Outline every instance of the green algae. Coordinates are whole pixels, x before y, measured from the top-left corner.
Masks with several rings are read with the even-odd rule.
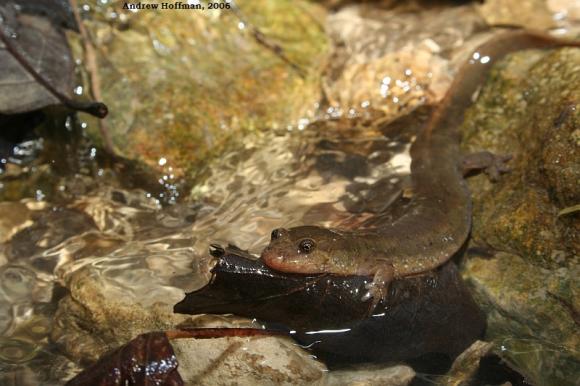
[[[577,129],[580,112],[575,104],[580,98],[580,51],[576,49],[563,49],[550,53],[532,52],[528,51],[512,56],[500,64],[484,88],[476,105],[468,112],[464,130],[466,147],[470,150],[487,149],[500,153],[511,153],[515,157],[510,163],[512,172],[495,185],[481,179],[471,180],[471,189],[475,197],[474,218],[474,229],[479,236],[498,249],[509,249],[529,259],[533,263],[547,268],[567,265],[559,258],[555,259],[552,254],[556,250],[564,250],[571,261],[571,256],[577,254],[579,243],[578,236],[569,229],[575,227],[572,218],[557,218],[557,212],[578,202],[580,191],[577,186],[580,179],[580,149],[575,143],[573,134]]]
[[[493,258],[470,257],[464,265],[464,276],[474,290],[478,300],[488,315],[488,328],[486,339],[496,343],[496,352],[534,384],[551,385],[575,385],[580,368],[580,340],[577,334],[579,301],[578,266],[578,225],[574,214],[558,217],[560,211],[577,203],[579,194],[580,150],[574,136],[578,129],[580,92],[580,50],[567,48],[550,52],[526,51],[512,55],[497,65],[475,104],[468,113],[464,127],[464,147],[471,151],[482,149],[513,154],[512,171],[494,185],[482,178],[471,179],[470,185],[474,198],[473,244],[486,245],[498,251]]]
[[[238,4],[243,13],[237,15],[231,11],[144,10],[134,13],[122,10],[122,3],[114,3],[104,7],[93,2],[89,3],[95,11],[86,22],[98,48],[98,65],[104,102],[108,104],[110,111],[108,122],[115,146],[123,156],[141,159],[154,166],[161,157],[168,159],[178,176],[197,168],[213,155],[217,155],[246,132],[292,123],[307,115],[319,98],[319,75],[329,46],[322,25],[325,16],[324,9],[310,3],[285,0],[276,2],[242,1]],[[97,123],[93,121],[88,124],[93,137],[97,138]],[[112,11],[119,15],[113,20],[105,19]]]

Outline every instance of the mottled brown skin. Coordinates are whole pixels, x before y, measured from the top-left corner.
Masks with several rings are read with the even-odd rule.
[[[580,46],[580,42],[557,39],[544,34],[526,31],[512,31],[492,39],[476,49],[470,60],[463,65],[443,100],[411,147],[411,173],[413,196],[409,211],[393,223],[368,230],[347,231],[310,226],[273,230],[271,243],[262,252],[261,259],[271,268],[279,271],[304,274],[325,273],[340,275],[362,275],[375,276],[363,300],[384,295],[386,288],[391,280],[427,272],[447,262],[465,243],[471,228],[472,204],[469,190],[463,176],[465,172],[459,145],[460,141],[459,127],[463,121],[466,109],[471,105],[473,96],[486,78],[493,64],[509,53],[523,49],[550,48],[565,46]],[[490,175],[497,174],[497,163],[491,162],[496,168]]]

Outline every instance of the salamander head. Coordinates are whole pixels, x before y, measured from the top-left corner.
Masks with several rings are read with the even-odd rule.
[[[291,273],[301,273],[305,274],[312,273],[325,273],[332,270],[333,259],[335,251],[339,251],[344,248],[344,239],[340,234],[328,229],[314,226],[302,226],[294,228],[284,229],[281,228],[272,230],[270,243],[263,251],[261,257],[265,264],[271,268],[279,271]]]

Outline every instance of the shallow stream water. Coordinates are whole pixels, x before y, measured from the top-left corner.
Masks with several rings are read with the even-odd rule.
[[[385,210],[408,188],[410,159],[408,151],[415,134],[411,128],[402,132],[387,126],[388,119],[372,117],[373,108],[389,110],[389,118],[429,99],[437,99],[453,71],[444,64],[423,78],[438,78],[426,92],[419,75],[404,67],[398,72],[384,73],[371,94],[385,103],[379,107],[365,98],[339,92],[347,80],[341,79],[329,87],[330,104],[312,106],[312,115],[240,137],[235,146],[210,161],[189,192],[175,175],[170,156],[159,157],[157,173],[152,180],[157,189],[150,189],[151,184],[126,183],[132,177],[112,166],[106,155],[83,134],[87,124],[59,111],[50,111],[48,117],[57,123],[53,129],[72,133],[65,138],[44,137],[8,142],[2,158],[3,168],[0,172],[0,193],[9,198],[0,204],[0,275],[0,385],[60,384],[80,368],[62,353],[60,344],[69,338],[64,332],[57,345],[50,339],[59,302],[71,289],[82,292],[81,286],[88,278],[98,290],[94,295],[147,309],[154,307],[169,309],[189,292],[207,283],[212,262],[207,250],[210,243],[232,244],[258,255],[268,242],[273,228],[306,224],[353,228],[390,219]],[[447,31],[441,43],[444,48],[460,45],[468,31]],[[364,44],[364,38],[358,37],[359,51],[372,50],[371,57],[385,54]],[[17,201],[13,192],[20,186],[13,181],[22,181],[27,187]],[[91,347],[95,342],[75,340],[77,345]],[[336,23],[348,15],[347,11],[331,21]],[[349,86],[363,80],[353,76]],[[358,62],[355,54],[347,60]]]
[[[295,127],[245,138],[241,148],[221,157],[211,165],[205,182],[194,187],[193,199],[180,200],[175,204],[164,206],[148,192],[139,189],[125,190],[103,177],[85,193],[57,203],[38,198],[25,199],[20,203],[0,203],[4,218],[12,217],[16,228],[22,227],[2,249],[1,285],[2,333],[0,352],[3,364],[2,379],[19,384],[34,383],[25,380],[27,372],[34,373],[40,369],[51,370],[38,376],[43,379],[61,376],[71,364],[55,352],[47,341],[59,294],[79,270],[89,270],[92,280],[99,283],[104,296],[127,303],[137,303],[146,308],[156,303],[172,306],[183,298],[184,292],[199,288],[207,282],[212,263],[207,252],[210,243],[231,243],[257,254],[268,242],[271,229],[303,223],[326,225],[356,226],[358,222],[385,209],[385,188],[394,200],[405,185],[409,170],[408,144],[396,138],[388,138],[372,125],[356,124],[356,120],[333,119],[306,126]],[[63,178],[89,178],[83,174]],[[107,175],[97,167],[97,174]],[[55,360],[59,368],[49,364]]]

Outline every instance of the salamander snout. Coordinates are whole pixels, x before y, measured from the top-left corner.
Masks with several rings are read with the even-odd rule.
[[[274,229],[271,233],[271,241],[273,241],[281,238],[288,233],[285,229],[281,228],[276,228],[278,229]]]

